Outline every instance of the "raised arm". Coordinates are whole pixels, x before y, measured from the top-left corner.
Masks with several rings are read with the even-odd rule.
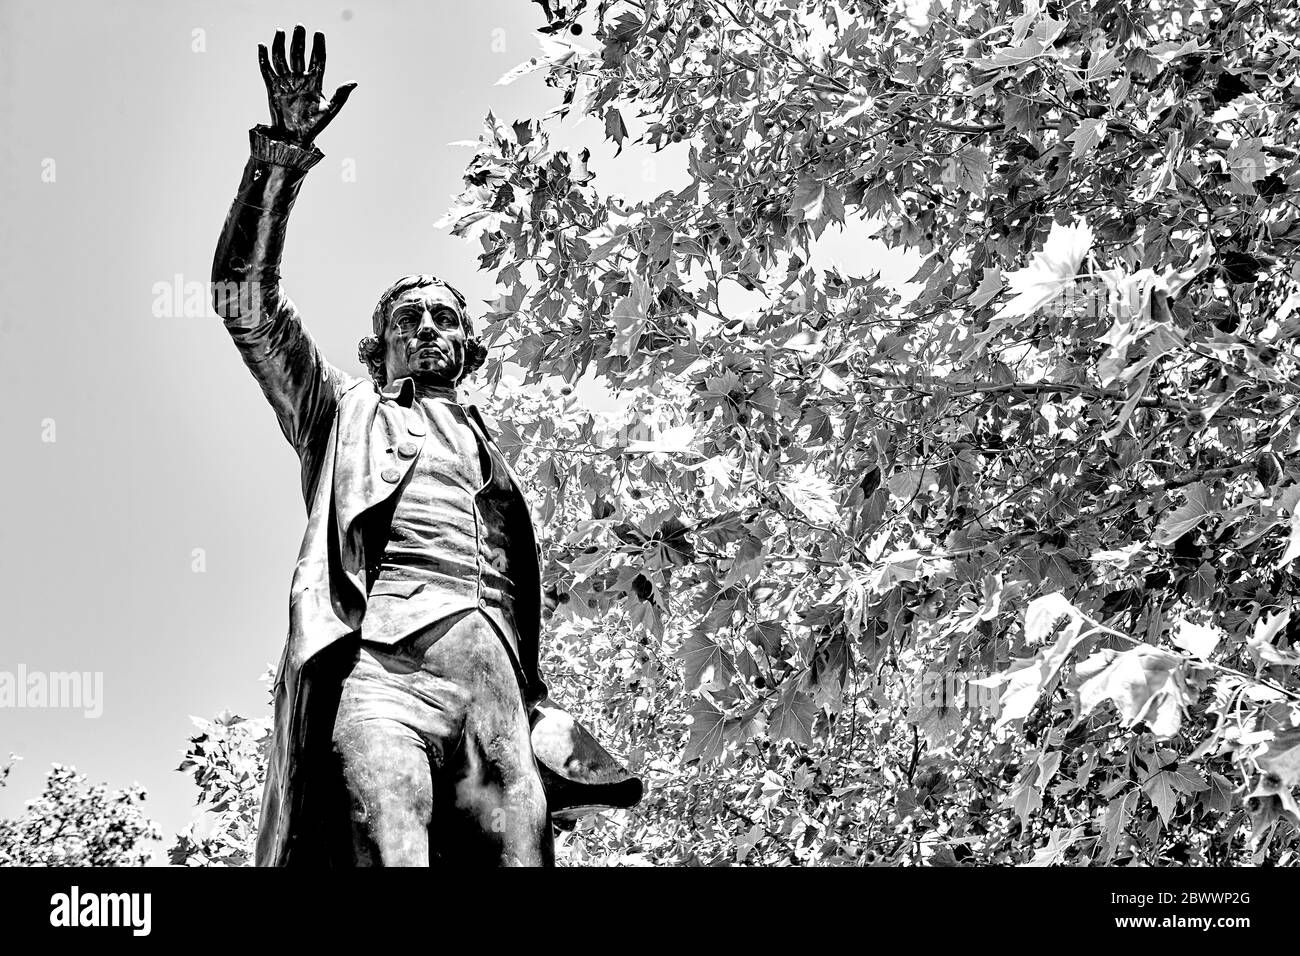
[[[301,24],[294,29],[289,62],[285,58],[285,32],[277,31],[272,47],[274,70],[265,45],[259,45],[259,60],[268,95],[272,124],[250,130],[251,154],[216,248],[212,271],[212,304],[276,413],[285,436],[302,456],[328,429],[336,403],[347,376],[328,363],[305,328],[296,308],[281,289],[279,271],[288,217],[306,172],[324,156],[311,142],[345,103],[355,84],[342,86],[327,103],[321,94],[325,57],[324,36],[316,32],[309,66],[304,65],[305,31]]]

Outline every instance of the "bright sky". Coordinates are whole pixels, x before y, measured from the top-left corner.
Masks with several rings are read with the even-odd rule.
[[[506,121],[546,113],[557,101],[536,74],[504,88],[495,81],[534,52],[541,8],[525,0],[296,2],[189,0],[0,0],[0,181],[3,203],[0,267],[0,435],[6,515],[0,526],[0,576],[8,618],[0,645],[0,673],[77,671],[103,674],[102,715],[92,719],[75,709],[0,709],[0,752],[24,757],[0,795],[0,814],[12,815],[37,792],[50,762],[62,762],[116,788],[137,781],[149,789],[148,810],[171,838],[189,819],[196,791],[177,767],[195,715],[267,713],[262,671],[279,656],[287,619],[287,590],[305,519],[295,456],[208,304],[205,289],[215,242],[247,155],[247,128],[268,118],[255,47],[299,22],[328,36],[327,89],[352,80],[360,86],[318,144],[327,155],[304,184],[290,229],[282,275],[313,333],[336,364],[362,375],[354,353],[378,294],[402,273],[433,271],[463,289],[472,305],[492,295],[489,278],[474,271],[477,248],[433,228],[459,184],[470,151],[449,142],[476,138],[487,109]],[[631,146],[615,162],[598,123],[568,124],[555,145],[591,148],[600,188],[638,198],[683,184],[684,147],[654,157]],[[886,261],[859,233],[827,237],[821,254],[860,274]],[[893,261],[886,277],[905,278]]]

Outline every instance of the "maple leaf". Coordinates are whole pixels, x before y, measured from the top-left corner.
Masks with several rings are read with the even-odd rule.
[[[1109,699],[1129,726],[1143,719],[1157,737],[1168,738],[1176,734],[1181,726],[1184,707],[1190,698],[1183,678],[1184,658],[1153,646],[1144,644],[1125,651],[1103,650],[1079,664],[1076,670],[1078,709],[1080,716],[1088,714],[1101,702]]]
[[[1029,315],[1057,297],[1077,276],[1080,265],[1092,246],[1093,234],[1085,219],[1081,219],[1073,225],[1067,226],[1055,222],[1041,251],[1034,254],[1028,267],[1009,273],[1004,277],[1008,288],[1016,294],[993,317],[1004,320]]]
[[[971,62],[980,70],[996,70],[1006,68],[1022,68],[1032,61],[1043,56],[1056,55],[1052,45],[1056,38],[1065,29],[1066,21],[1046,18],[1036,26],[1035,33],[1016,45],[1002,48],[985,57],[974,58]]]
[[[828,218],[833,221],[843,222],[845,214],[843,194],[839,187],[824,180],[813,177],[799,179],[792,198],[792,207],[796,220],[801,219],[814,224]]]
[[[1052,645],[1032,658],[1016,660],[1009,670],[992,678],[982,678],[970,682],[978,686],[994,686],[1005,681],[1007,685],[999,700],[999,713],[995,728],[1025,717],[1054,678],[1082,638],[1078,618],[1074,618]]]
[[[1142,790],[1150,797],[1160,816],[1166,825],[1170,822],[1179,797],[1209,789],[1209,784],[1191,768],[1175,766],[1169,769],[1161,769],[1149,777],[1142,785]]]
[[[1001,292],[1004,287],[1004,281],[1001,269],[996,267],[984,267],[983,276],[979,285],[972,293],[968,305],[972,310],[979,310]]]
[[[910,708],[906,715],[907,722],[915,724],[918,730],[925,738],[930,752],[935,753],[950,749],[957,742],[961,732],[962,720],[960,712],[952,706],[938,706],[930,704],[925,704]]]
[[[909,502],[917,496],[922,490],[937,487],[936,469],[923,467],[916,468],[905,468],[901,469],[887,479],[886,486],[892,496],[905,502]]]
[[[733,842],[736,852],[736,860],[738,864],[743,863],[756,846],[766,835],[762,827],[755,824],[744,834],[735,838]]]
[[[1262,147],[1262,141],[1258,138],[1248,138],[1240,141],[1229,148],[1225,156],[1225,162],[1231,177],[1230,182],[1231,190],[1235,193],[1253,197],[1255,194],[1254,183],[1266,177],[1269,173],[1269,161]]]
[[[1208,787],[1200,798],[1201,802],[1213,811],[1221,813],[1229,812],[1233,806],[1236,789],[1229,779],[1218,773],[1212,772],[1208,776]]]
[[[698,759],[703,763],[707,763],[721,756],[725,748],[725,733],[727,721],[723,714],[704,701],[699,701],[689,714],[691,720],[689,739],[682,755],[682,761]]]
[[[1033,785],[1039,772],[1037,765],[1030,762],[1024,767],[1009,793],[1004,797],[999,806],[1004,809],[1013,809],[1020,821],[1022,830],[1027,826],[1031,814],[1042,807],[1042,796],[1040,790]]]
[[[768,723],[768,735],[775,739],[786,739],[805,745],[811,745],[813,741],[812,732],[817,709],[811,695],[798,690],[797,683],[791,682],[783,692],[779,701],[772,711]]]
[[[1209,491],[1203,483],[1197,482],[1183,487],[1184,504],[1169,511],[1163,516],[1152,537],[1153,542],[1162,545],[1169,545],[1196,528],[1208,518],[1215,516],[1217,512],[1210,503]]]
[[[1135,789],[1121,796],[1115,797],[1108,806],[1104,818],[1103,830],[1105,850],[1100,861],[1103,865],[1108,863],[1118,848],[1120,841],[1137,805],[1141,791]]]
[[[1070,618],[1076,630],[1081,619],[1081,613],[1058,591],[1034,599],[1026,609],[1024,631],[1026,643],[1040,644],[1055,631],[1057,623],[1063,618]]]
[[[621,114],[617,108],[612,106],[607,109],[605,116],[605,133],[607,138],[615,142],[617,146],[615,157],[621,153],[624,139],[629,135]]]
[[[718,691],[728,686],[735,672],[732,657],[706,636],[698,633],[692,633],[684,641],[679,654],[685,665],[683,675],[687,692],[693,692],[697,690]]]
[[[1106,120],[1098,118],[1090,118],[1081,120],[1076,128],[1067,138],[1073,145],[1072,157],[1078,159],[1086,156],[1097,149],[1106,136],[1107,130]]]
[[[957,189],[967,191],[977,197],[983,197],[986,191],[989,169],[989,157],[985,151],[974,148],[968,148],[957,153],[946,162],[941,176],[943,182]]]
[[[631,278],[631,289],[628,295],[620,299],[614,308],[611,316],[615,327],[615,336],[611,349],[617,354],[629,356],[637,346],[643,329],[646,323],[651,296],[649,285],[640,275],[634,274]]]
[[[1071,828],[1057,827],[1053,828],[1047,845],[1035,851],[1033,858],[1023,866],[1030,867],[1042,867],[1051,866],[1063,862],[1066,851],[1078,841],[1085,834],[1085,828],[1080,826]]]
[[[1177,646],[1206,661],[1224,636],[1223,630],[1218,627],[1194,624],[1180,619],[1176,626],[1172,641]]]
[[[904,549],[881,556],[870,579],[872,590],[882,593],[899,584],[917,580],[925,573],[926,555],[917,549]]]

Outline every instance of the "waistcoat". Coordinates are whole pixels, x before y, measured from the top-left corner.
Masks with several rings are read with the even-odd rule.
[[[483,612],[505,639],[514,659],[518,661],[518,642],[513,612],[513,589],[508,558],[508,516],[511,497],[508,475],[494,475],[491,456],[479,442],[451,389],[419,389],[415,403],[429,430],[421,449],[413,441],[396,446],[398,457],[418,456],[389,506],[371,517],[375,525],[367,530],[378,547],[367,548],[375,557],[367,569],[369,592],[360,637],[365,641],[391,645],[455,613],[476,608]]]

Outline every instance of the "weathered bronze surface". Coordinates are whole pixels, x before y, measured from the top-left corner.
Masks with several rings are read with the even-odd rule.
[[[313,142],[344,105],[356,84],[341,86],[327,102],[322,93],[326,42],[317,32],[308,63],[304,27],[296,27],[286,57],[284,32],[258,53],[272,120],[250,131],[251,155],[218,243],[212,273],[214,306],[299,456],[308,522],[291,586],[289,632],[274,687],[275,721],[257,848],[257,865],[552,865],[551,814],[632,805],[640,799],[641,784],[548,696],[537,667],[541,619],[540,554],[526,499],[478,408],[460,403],[457,386],[484,361],[461,294],[431,274],[402,277],[382,295],[359,351],[371,378],[356,379],[326,361],[280,285],[279,270],[288,217],[307,171],[324,157]]]

